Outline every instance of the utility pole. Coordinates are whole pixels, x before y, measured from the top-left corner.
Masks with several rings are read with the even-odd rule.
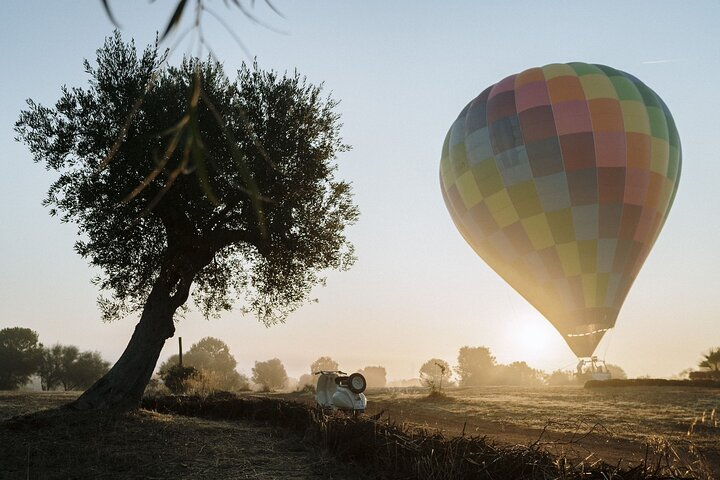
[[[179,345],[179,365],[181,366],[183,365],[182,358],[183,353],[182,352],[182,337],[178,337]]]

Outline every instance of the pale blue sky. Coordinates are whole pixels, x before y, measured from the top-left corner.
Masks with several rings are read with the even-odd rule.
[[[349,231],[360,260],[350,272],[329,275],[328,286],[314,291],[319,301],[301,308],[284,324],[267,329],[252,318],[233,313],[209,322],[192,313],[177,326],[186,346],[209,334],[226,340],[246,374],[254,361],[280,357],[293,377],[304,373],[315,358],[329,354],[348,370],[379,364],[387,367],[390,379],[410,378],[429,357],[441,357],[455,365],[459,346],[488,345],[501,362],[526,360],[534,367],[550,370],[574,365],[574,356],[547,322],[479,259],[456,232],[440,196],[437,171],[444,134],[463,106],[483,89],[510,74],[552,62],[580,61],[610,65],[638,76],[664,99],[674,115],[683,144],[683,171],[677,199],[662,234],[628,296],[614,331],[600,344],[597,353],[635,375],[669,376],[696,364],[702,351],[720,344],[720,254],[720,220],[716,187],[720,174],[716,128],[720,102],[717,83],[720,76],[720,2],[675,2],[407,1],[385,2],[275,1],[285,19],[260,6],[255,14],[284,34],[255,25],[215,1],[210,6],[224,15],[262,68],[295,69],[327,87],[340,102],[344,138],[354,149],[339,158],[340,175],[353,183],[362,219]],[[128,340],[136,319],[102,325],[95,304],[97,292],[89,281],[93,273],[74,252],[75,227],[61,224],[39,204],[53,176],[31,160],[24,146],[14,141],[13,124],[28,97],[49,105],[59,98],[61,85],[85,86],[82,58],[91,58],[112,29],[98,0],[56,2],[15,0],[4,3],[0,27],[1,44],[0,135],[2,175],[0,179],[0,328],[18,325],[36,329],[44,343],[62,342],[100,351],[114,362]],[[170,15],[172,2],[110,1],[126,38],[134,37],[140,47],[150,42]],[[204,25],[211,46],[231,73],[247,56],[210,16]],[[180,54],[195,51],[188,39],[179,48]],[[170,340],[162,358],[176,351],[176,341]]]

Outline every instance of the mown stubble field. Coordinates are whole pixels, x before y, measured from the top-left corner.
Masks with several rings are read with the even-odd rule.
[[[446,389],[447,399],[430,400],[425,389],[387,389],[368,391],[368,414],[374,415],[380,412],[398,422],[407,422],[440,430],[448,436],[460,434],[486,436],[502,443],[527,444],[538,441],[546,443],[547,450],[579,458],[601,459],[613,464],[623,460],[632,463],[642,461],[646,452],[646,445],[674,448],[679,454],[693,456],[698,452],[720,474],[720,389],[669,387],[622,387],[585,389],[579,386],[547,387],[528,387],[490,386],[484,387]],[[308,395],[304,401],[313,401]]]
[[[178,479],[329,480],[365,480],[363,473],[306,444],[301,438],[289,431],[248,421],[221,421],[144,411],[116,414],[105,412],[71,412],[63,410],[49,410],[76,399],[80,392],[0,392],[0,480],[69,479]],[[27,415],[39,411],[45,411],[40,415]]]
[[[368,391],[368,416],[382,414],[383,419],[440,431],[446,438],[460,435],[484,437],[493,442],[511,445],[537,445],[553,454],[591,465],[596,461],[633,466],[660,452],[712,472],[712,478],[720,478],[720,429],[717,412],[720,402],[720,389],[643,387],[584,389],[580,387],[480,387],[447,389],[445,397],[430,398],[425,389],[385,389]],[[127,415],[121,419],[99,416],[86,424],[72,418],[43,425],[8,419],[61,405],[73,399],[78,393],[50,392],[0,392],[0,442],[5,446],[0,453],[0,464],[14,470],[0,469],[0,478],[83,478],[87,475],[129,479],[140,472],[147,478],[362,478],[364,474],[304,444],[303,439],[282,430],[243,421],[218,421],[143,411]],[[310,404],[315,402],[309,393],[268,394],[268,396]]]

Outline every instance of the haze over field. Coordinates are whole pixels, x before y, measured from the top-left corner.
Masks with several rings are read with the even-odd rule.
[[[326,288],[315,289],[316,302],[302,307],[283,324],[268,328],[237,311],[208,322],[192,311],[176,327],[187,346],[208,335],[224,339],[246,374],[255,361],[281,357],[290,375],[298,377],[321,355],[333,356],[346,371],[373,365],[385,365],[390,380],[415,377],[422,362],[436,356],[455,365],[459,346],[487,345],[502,364],[520,359],[547,371],[575,366],[575,357],[548,322],[474,254],[456,231],[439,194],[438,171],[442,143],[448,128],[469,99],[507,75],[547,63],[580,61],[610,65],[639,77],[662,97],[672,111],[683,143],[683,170],[678,194],[666,225],[627,298],[616,325],[596,350],[599,356],[623,367],[629,375],[669,376],[696,365],[701,352],[720,344],[719,313],[720,230],[715,189],[720,173],[715,122],[720,103],[715,83],[720,76],[720,40],[715,24],[720,15],[719,3],[606,2],[596,7],[569,2],[481,5],[477,2],[407,2],[338,4],[331,2],[278,2],[285,19],[260,5],[255,14],[283,34],[260,26],[233,12],[227,19],[262,68],[297,70],[341,100],[344,139],[354,150],[339,156],[339,177],[352,182],[362,218],[349,234],[357,249],[358,263],[348,272],[330,274]],[[49,216],[41,202],[53,177],[33,162],[25,147],[13,140],[12,126],[27,97],[49,105],[59,98],[61,85],[84,86],[83,58],[90,59],[112,29],[99,1],[58,5],[38,0],[7,4],[0,25],[3,71],[0,101],[0,142],[3,154],[0,188],[0,327],[21,326],[36,330],[45,345],[61,342],[100,351],[113,362],[125,347],[137,319],[131,318],[108,325],[100,322],[90,278],[95,274],[73,250],[76,229]],[[113,2],[112,6],[125,38],[134,37],[139,48],[151,42],[170,14],[167,5]],[[232,73],[242,61],[252,60],[210,16],[204,31],[215,53]],[[197,51],[186,38],[172,58]],[[173,339],[166,344],[160,361],[178,350]]]

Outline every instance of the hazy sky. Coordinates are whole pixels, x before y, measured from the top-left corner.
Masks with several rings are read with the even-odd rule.
[[[629,294],[615,327],[598,346],[597,355],[635,375],[670,376],[697,364],[701,352],[720,345],[720,221],[718,135],[720,60],[720,2],[622,1],[587,2],[499,1],[275,1],[285,18],[278,17],[260,2],[254,13],[280,33],[254,24],[238,14],[229,14],[220,0],[209,3],[227,20],[263,69],[297,70],[341,100],[344,138],[354,149],[339,158],[340,177],[351,181],[362,216],[348,234],[357,247],[358,262],[349,272],[329,274],[327,286],[313,292],[318,301],[302,307],[283,324],[268,328],[236,311],[210,322],[193,312],[177,325],[186,347],[207,335],[225,339],[246,375],[255,361],[280,357],[291,376],[300,376],[319,355],[333,356],[346,371],[377,364],[387,367],[390,379],[413,378],[424,361],[435,356],[455,364],[459,346],[487,345],[501,363],[525,359],[531,366],[548,370],[574,367],[575,357],[548,322],[475,255],[456,231],[441,199],[437,169],[445,133],[464,105],[486,87],[511,74],[547,63],[577,61],[610,65],[639,77],[665,100],[677,123],[683,146],[683,171],[677,198],[664,229]],[[81,60],[90,59],[112,29],[99,0],[57,2],[17,0],[4,2],[0,25],[0,166],[0,327],[23,326],[37,330],[44,344],[59,342],[99,351],[109,360],[116,361],[130,337],[136,318],[103,325],[95,305],[97,290],[89,283],[94,272],[73,252],[76,228],[50,217],[40,203],[54,176],[33,162],[25,147],[15,141],[12,126],[28,97],[50,106],[59,98],[61,85],[86,86]],[[140,47],[154,40],[155,31],[163,28],[175,3],[138,1],[110,1],[126,38],[134,37]],[[207,16],[204,26],[209,42],[229,73],[249,58],[217,21]],[[177,340],[169,339],[160,359],[177,351]],[[195,51],[189,38],[179,45],[179,54]]]

